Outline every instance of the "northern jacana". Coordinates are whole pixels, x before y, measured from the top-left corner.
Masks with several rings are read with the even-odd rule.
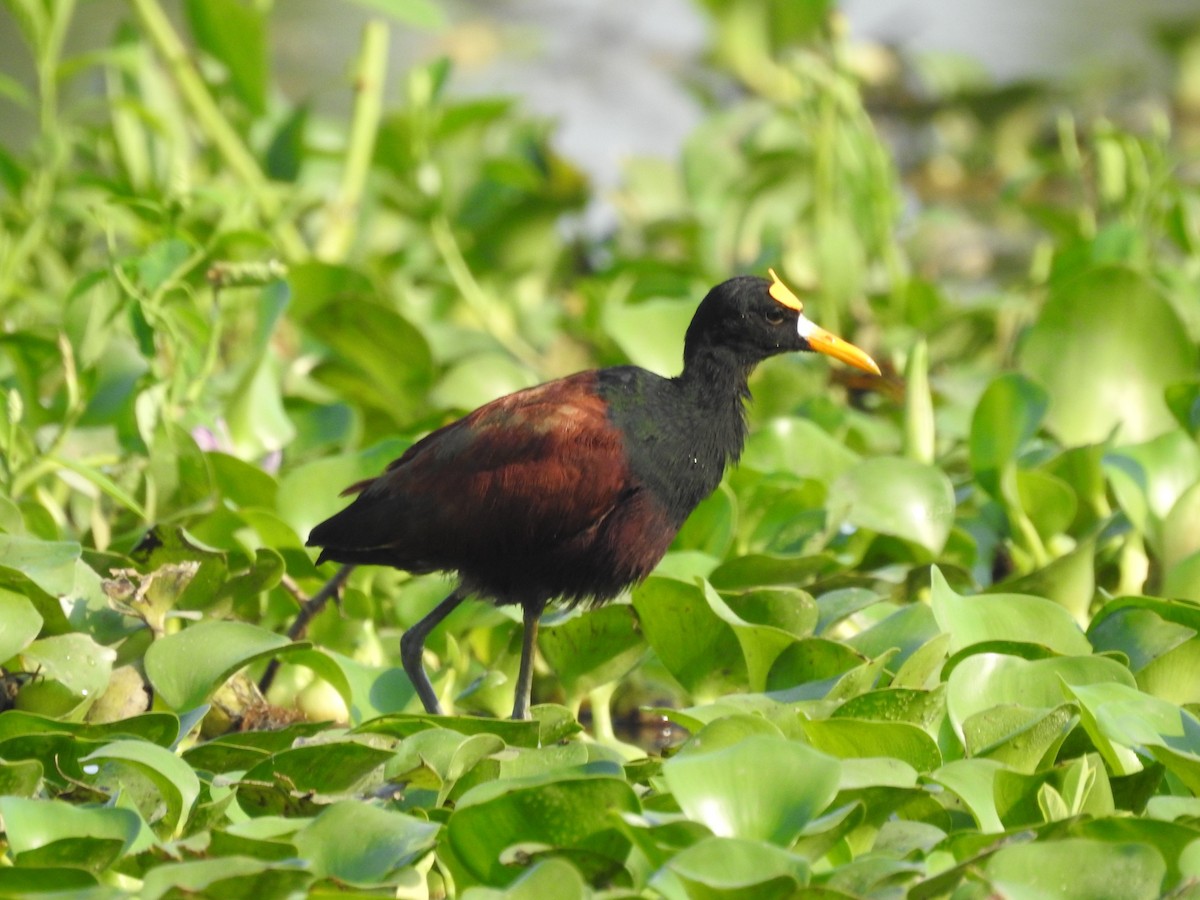
[[[601,604],[651,573],[694,508],[718,486],[726,466],[740,457],[747,431],[748,376],[761,360],[788,351],[817,351],[878,375],[879,369],[867,353],[821,329],[804,316],[802,303],[771,271],[772,281],[752,276],[735,277],[713,288],[700,304],[686,333],[682,374],[668,379],[633,365],[587,371],[499,398],[420,439],[379,476],[350,486],[344,493],[358,495],[348,507],[312,529],[307,545],[322,547],[318,560],[387,565],[415,573],[455,572],[459,582],[450,594],[401,638],[401,661],[428,713],[440,713],[441,707],[421,661],[428,633],[468,597],[522,606],[524,630],[512,718],[528,718],[535,642],[539,618],[549,602]]]

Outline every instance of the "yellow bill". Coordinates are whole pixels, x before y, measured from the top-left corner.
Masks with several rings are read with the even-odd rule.
[[[773,269],[768,269],[772,282],[768,290],[770,296],[782,305],[798,312],[797,331],[813,350],[873,374],[880,375],[881,371],[876,363],[865,351],[821,328],[803,315],[803,304],[799,299],[779,278]]]

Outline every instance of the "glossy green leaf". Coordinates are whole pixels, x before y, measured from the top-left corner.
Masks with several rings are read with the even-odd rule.
[[[664,763],[663,774],[676,801],[690,819],[703,823],[717,836],[769,841],[780,846],[788,846],[808,823],[828,805],[836,792],[840,767],[837,760],[801,743],[764,734],[751,736],[723,749],[676,756]]]
[[[192,768],[176,754],[149,742],[136,740],[119,740],[104,746],[81,758],[80,764],[102,761],[131,767],[152,781],[159,792],[166,807],[166,823],[168,828],[176,837],[180,834],[200,791],[200,782]]]
[[[799,477],[810,478],[825,484],[830,484],[859,461],[859,456],[810,420],[796,417],[779,417],[771,420],[750,434],[739,466],[764,472],[786,472]]]
[[[1124,666],[1106,657],[1060,657],[1032,660],[992,653],[982,653],[966,658],[951,672],[948,683],[947,708],[956,732],[962,736],[964,723],[973,715],[1006,704],[1016,704],[1024,707],[1048,709],[1057,707],[1070,698],[1066,693],[1067,686],[1115,682],[1134,688],[1134,679]]]
[[[7,660],[32,643],[41,630],[43,620],[32,603],[25,596],[0,588],[0,661]]]
[[[942,764],[941,754],[934,739],[918,726],[906,722],[892,721],[888,722],[839,717],[834,719],[805,721],[801,724],[813,747],[838,758],[887,757],[899,760],[919,772],[930,772]]]
[[[1059,840],[1012,845],[999,850],[986,864],[985,873],[992,886],[1006,895],[1035,897],[1052,896],[1066,900],[1150,900],[1161,896],[1166,867],[1161,854],[1153,848],[1143,844],[1120,843],[1076,838],[1066,838]]]
[[[636,620],[632,607],[625,605],[610,605],[572,616],[558,623],[543,620],[538,637],[538,646],[547,662],[560,679],[569,696],[576,696],[626,675],[646,653],[646,644],[636,627]]]
[[[303,868],[300,860],[289,860],[274,862],[243,856],[227,856],[222,858],[162,864],[146,874],[140,893],[145,900],[159,900],[159,898],[190,894],[227,897],[289,896],[304,892],[315,876]]]
[[[388,883],[396,871],[410,864],[432,848],[441,829],[437,824],[403,814],[348,800],[331,805],[294,836],[294,843],[317,876],[332,878],[351,885],[366,886]]]
[[[841,476],[830,488],[829,516],[833,523],[861,528],[907,540],[937,555],[944,547],[953,522],[956,508],[953,488],[945,474],[938,469],[908,459],[876,457],[865,461]]]
[[[1063,607],[1041,597],[1013,594],[987,594],[963,597],[952,590],[936,566],[931,575],[931,603],[939,628],[951,636],[950,651],[954,653],[974,644],[1001,640],[1023,642],[1042,645],[1062,654],[1089,654],[1092,648],[1077,624]]]
[[[255,660],[273,655],[288,647],[304,650],[304,645],[294,645],[284,637],[247,623],[231,621],[205,621],[155,641],[145,653],[146,675],[163,701],[172,709],[187,710],[199,706],[234,673]]]
[[[261,114],[265,109],[268,68],[265,20],[262,11],[242,4],[234,0],[190,0],[185,5],[192,31],[201,47],[221,62],[228,71],[231,84],[238,96],[253,112]]]
[[[117,654],[111,648],[99,645],[89,636],[76,633],[42,638],[28,645],[21,653],[27,671],[40,671],[45,679],[55,681],[69,692],[76,705],[94,701],[107,688]]]
[[[479,786],[462,795],[447,825],[447,837],[457,857],[476,878],[488,885],[501,885],[513,882],[520,871],[503,863],[511,848],[558,849],[559,855],[571,860],[589,877],[608,877],[622,869],[631,841],[615,827],[614,813],[638,811],[639,805],[631,787],[622,779],[603,774],[555,774],[524,779],[499,781]]]
[[[655,875],[651,885],[668,898],[721,897],[750,896],[772,900],[794,896],[809,880],[809,862],[802,857],[770,844],[733,837],[714,836],[701,840],[675,855],[666,866]]]
[[[392,753],[354,740],[344,739],[294,747],[276,753],[247,770],[238,788],[237,801],[247,815],[312,815],[328,799],[353,789],[391,758]]]
[[[141,828],[141,821],[136,813],[126,809],[108,807],[80,806],[58,800],[31,799],[15,797],[0,797],[0,815],[3,819],[10,852],[18,864],[42,866],[68,864],[97,871],[104,869],[130,849]]]
[[[632,602],[646,640],[671,675],[692,694],[702,693],[730,683],[737,683],[745,678],[745,665],[735,633],[712,609],[702,587],[654,576],[633,591]]]
[[[1037,320],[1019,349],[1020,368],[1045,388],[1051,399],[1045,425],[1066,446],[1103,441],[1115,430],[1121,441],[1140,441],[1159,435],[1174,424],[1163,398],[1166,387],[1195,374],[1196,351],[1170,303],[1147,277],[1129,268],[1098,267],[1054,286]],[[1129,317],[1135,309],[1137,328],[1130,328]]]
[[[980,483],[994,496],[998,496],[1000,488],[1000,469],[1013,460],[1034,435],[1044,418],[1049,401],[1047,393],[1037,384],[1019,373],[1009,372],[997,376],[984,391],[974,410],[968,446],[971,465]]]

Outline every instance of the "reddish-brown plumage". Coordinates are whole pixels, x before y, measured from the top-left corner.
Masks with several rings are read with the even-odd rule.
[[[607,599],[648,574],[667,549],[675,533],[664,510],[631,473],[621,431],[609,420],[607,405],[597,392],[597,372],[586,372],[500,398],[417,442],[378,477],[351,486],[356,502],[314,530],[310,541],[325,546],[320,559],[383,564],[414,572],[457,571],[469,593],[501,603],[542,604],[557,597],[572,602]]]
[[[441,706],[421,662],[426,635],[469,595],[523,606],[524,635],[513,717],[527,716],[538,618],[549,601],[603,602],[646,576],[661,559],[688,515],[719,483],[726,465],[739,456],[746,433],[744,411],[749,373],[763,358],[789,351],[816,350],[876,372],[868,356],[813,325],[801,313],[802,304],[785,286],[743,276],[714,287],[700,305],[686,335],[683,373],[670,380],[633,366],[586,372],[500,398],[420,440],[378,477],[354,485],[352,504],[312,530],[308,543],[323,548],[318,561],[384,564],[414,572],[455,571],[460,581],[452,593],[401,638],[401,661],[427,711],[438,712]]]

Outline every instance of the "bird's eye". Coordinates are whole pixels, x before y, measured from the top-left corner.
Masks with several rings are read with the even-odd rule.
[[[782,310],[772,309],[765,312],[765,318],[768,324],[775,326],[782,324],[785,318],[785,316]]]

